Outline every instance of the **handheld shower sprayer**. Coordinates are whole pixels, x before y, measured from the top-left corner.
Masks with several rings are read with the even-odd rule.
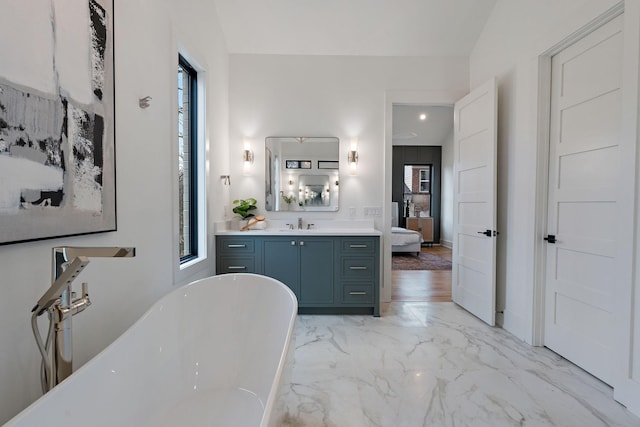
[[[84,256],[77,256],[71,261],[62,274],[55,280],[51,286],[39,300],[32,310],[38,316],[42,315],[55,301],[59,299],[61,294],[71,285],[73,281],[90,262],[88,258]]]

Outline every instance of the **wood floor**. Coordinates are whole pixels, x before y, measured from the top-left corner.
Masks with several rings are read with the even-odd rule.
[[[450,270],[392,270],[391,274],[392,284],[392,301],[448,302],[451,301],[451,285],[452,275]],[[442,257],[451,261],[451,249],[441,246],[434,246],[432,247],[423,247],[421,252],[428,252]]]

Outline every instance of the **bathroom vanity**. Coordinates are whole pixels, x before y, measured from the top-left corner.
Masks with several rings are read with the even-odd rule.
[[[297,296],[300,313],[368,313],[379,317],[380,253],[380,232],[372,228],[356,228],[347,229],[323,228],[307,230],[292,230],[275,228],[243,232],[231,230],[221,230],[216,233],[216,274],[244,272],[260,274],[274,278],[286,284]]]

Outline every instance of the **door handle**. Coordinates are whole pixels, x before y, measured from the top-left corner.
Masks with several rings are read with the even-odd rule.
[[[491,230],[487,230],[485,231],[477,232],[478,234],[482,234],[488,236],[486,237],[490,237],[492,236],[492,232]]]
[[[556,241],[556,236],[554,235],[548,235],[547,237],[543,237],[545,238],[543,239],[549,243],[554,244],[558,241]]]

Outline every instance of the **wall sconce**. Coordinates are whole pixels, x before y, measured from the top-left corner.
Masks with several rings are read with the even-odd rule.
[[[252,165],[254,160],[254,156],[253,152],[249,149],[245,149],[243,152],[243,157],[244,165],[246,166],[250,166]]]
[[[358,152],[355,150],[350,150],[348,153],[348,163],[351,171],[353,174],[356,170],[357,165],[358,161]]]
[[[243,174],[248,175],[252,165],[254,161],[254,154],[250,147],[250,146],[247,140],[245,138],[244,144],[244,148],[242,157],[243,161]]]
[[[358,159],[358,153],[357,149],[358,143],[358,137],[352,137],[350,144],[350,149],[348,153],[348,162],[351,175],[355,175],[357,167]]]

